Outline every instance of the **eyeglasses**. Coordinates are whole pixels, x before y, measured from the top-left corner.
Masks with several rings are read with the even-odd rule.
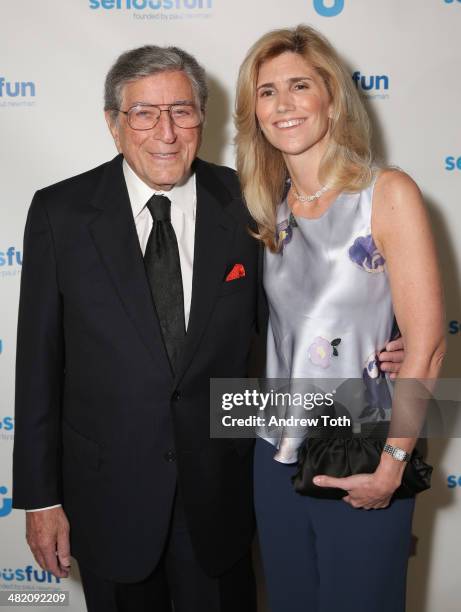
[[[129,126],[135,130],[149,130],[156,126],[160,118],[162,112],[168,112],[171,119],[177,127],[188,129],[198,127],[202,122],[202,114],[193,103],[184,103],[180,104],[166,104],[162,105],[140,104],[136,105],[125,111],[118,109],[114,109],[126,115]]]

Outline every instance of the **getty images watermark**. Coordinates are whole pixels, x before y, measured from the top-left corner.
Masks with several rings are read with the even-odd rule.
[[[242,392],[230,392],[222,394],[221,406],[223,411],[230,411],[236,408],[254,409],[265,414],[253,414],[243,417],[236,417],[229,414],[223,416],[221,420],[223,427],[261,427],[266,425],[270,427],[318,427],[319,425],[336,427],[337,426],[352,426],[352,421],[348,417],[342,416],[334,417],[327,414],[321,414],[316,417],[296,416],[292,413],[288,416],[279,414],[280,409],[289,410],[301,408],[308,412],[318,408],[329,408],[334,406],[334,397],[335,391],[323,393],[319,392],[285,392],[272,389],[268,392],[262,392],[255,389],[246,389]]]
[[[286,436],[296,438],[310,435],[331,437],[372,436],[380,437],[384,434],[394,437],[461,437],[461,379],[422,380],[410,379],[399,379],[394,382],[382,375],[373,378],[367,376],[353,379],[210,379],[210,436],[216,438],[250,438],[259,435],[270,437]]]

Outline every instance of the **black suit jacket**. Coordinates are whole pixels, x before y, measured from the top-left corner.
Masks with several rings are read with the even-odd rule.
[[[14,451],[14,507],[35,508],[62,503],[71,523],[72,555],[101,577],[119,581],[139,581],[151,572],[159,558],[166,538],[176,483],[181,491],[192,542],[199,562],[210,575],[220,575],[248,551],[253,533],[252,482],[252,441],[209,439],[209,378],[214,377],[244,377],[258,309],[258,246],[247,230],[250,220],[242,201],[236,174],[232,170],[196,160],[197,207],[191,312],[184,353],[175,377],[171,371],[151,297],[122,169],[122,156],[92,170],[37,192],[30,208],[25,233],[17,350],[16,433]],[[245,278],[225,283],[225,276],[236,262],[245,266]]]

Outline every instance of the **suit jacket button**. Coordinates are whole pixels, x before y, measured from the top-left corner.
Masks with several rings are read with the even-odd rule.
[[[179,391],[175,391],[172,396],[172,400],[175,402],[179,401],[181,395]]]
[[[170,450],[171,451],[167,451],[164,455],[165,460],[168,462],[173,462],[176,460],[176,456],[175,452]]]

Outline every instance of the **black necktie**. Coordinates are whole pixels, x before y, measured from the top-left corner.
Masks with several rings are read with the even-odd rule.
[[[152,216],[153,226],[148,240],[144,257],[144,262],[169,359],[174,373],[180,355],[186,334],[185,328],[183,291],[179,253],[176,237],[170,218],[171,202],[167,197],[160,195],[153,195],[146,204]]]

